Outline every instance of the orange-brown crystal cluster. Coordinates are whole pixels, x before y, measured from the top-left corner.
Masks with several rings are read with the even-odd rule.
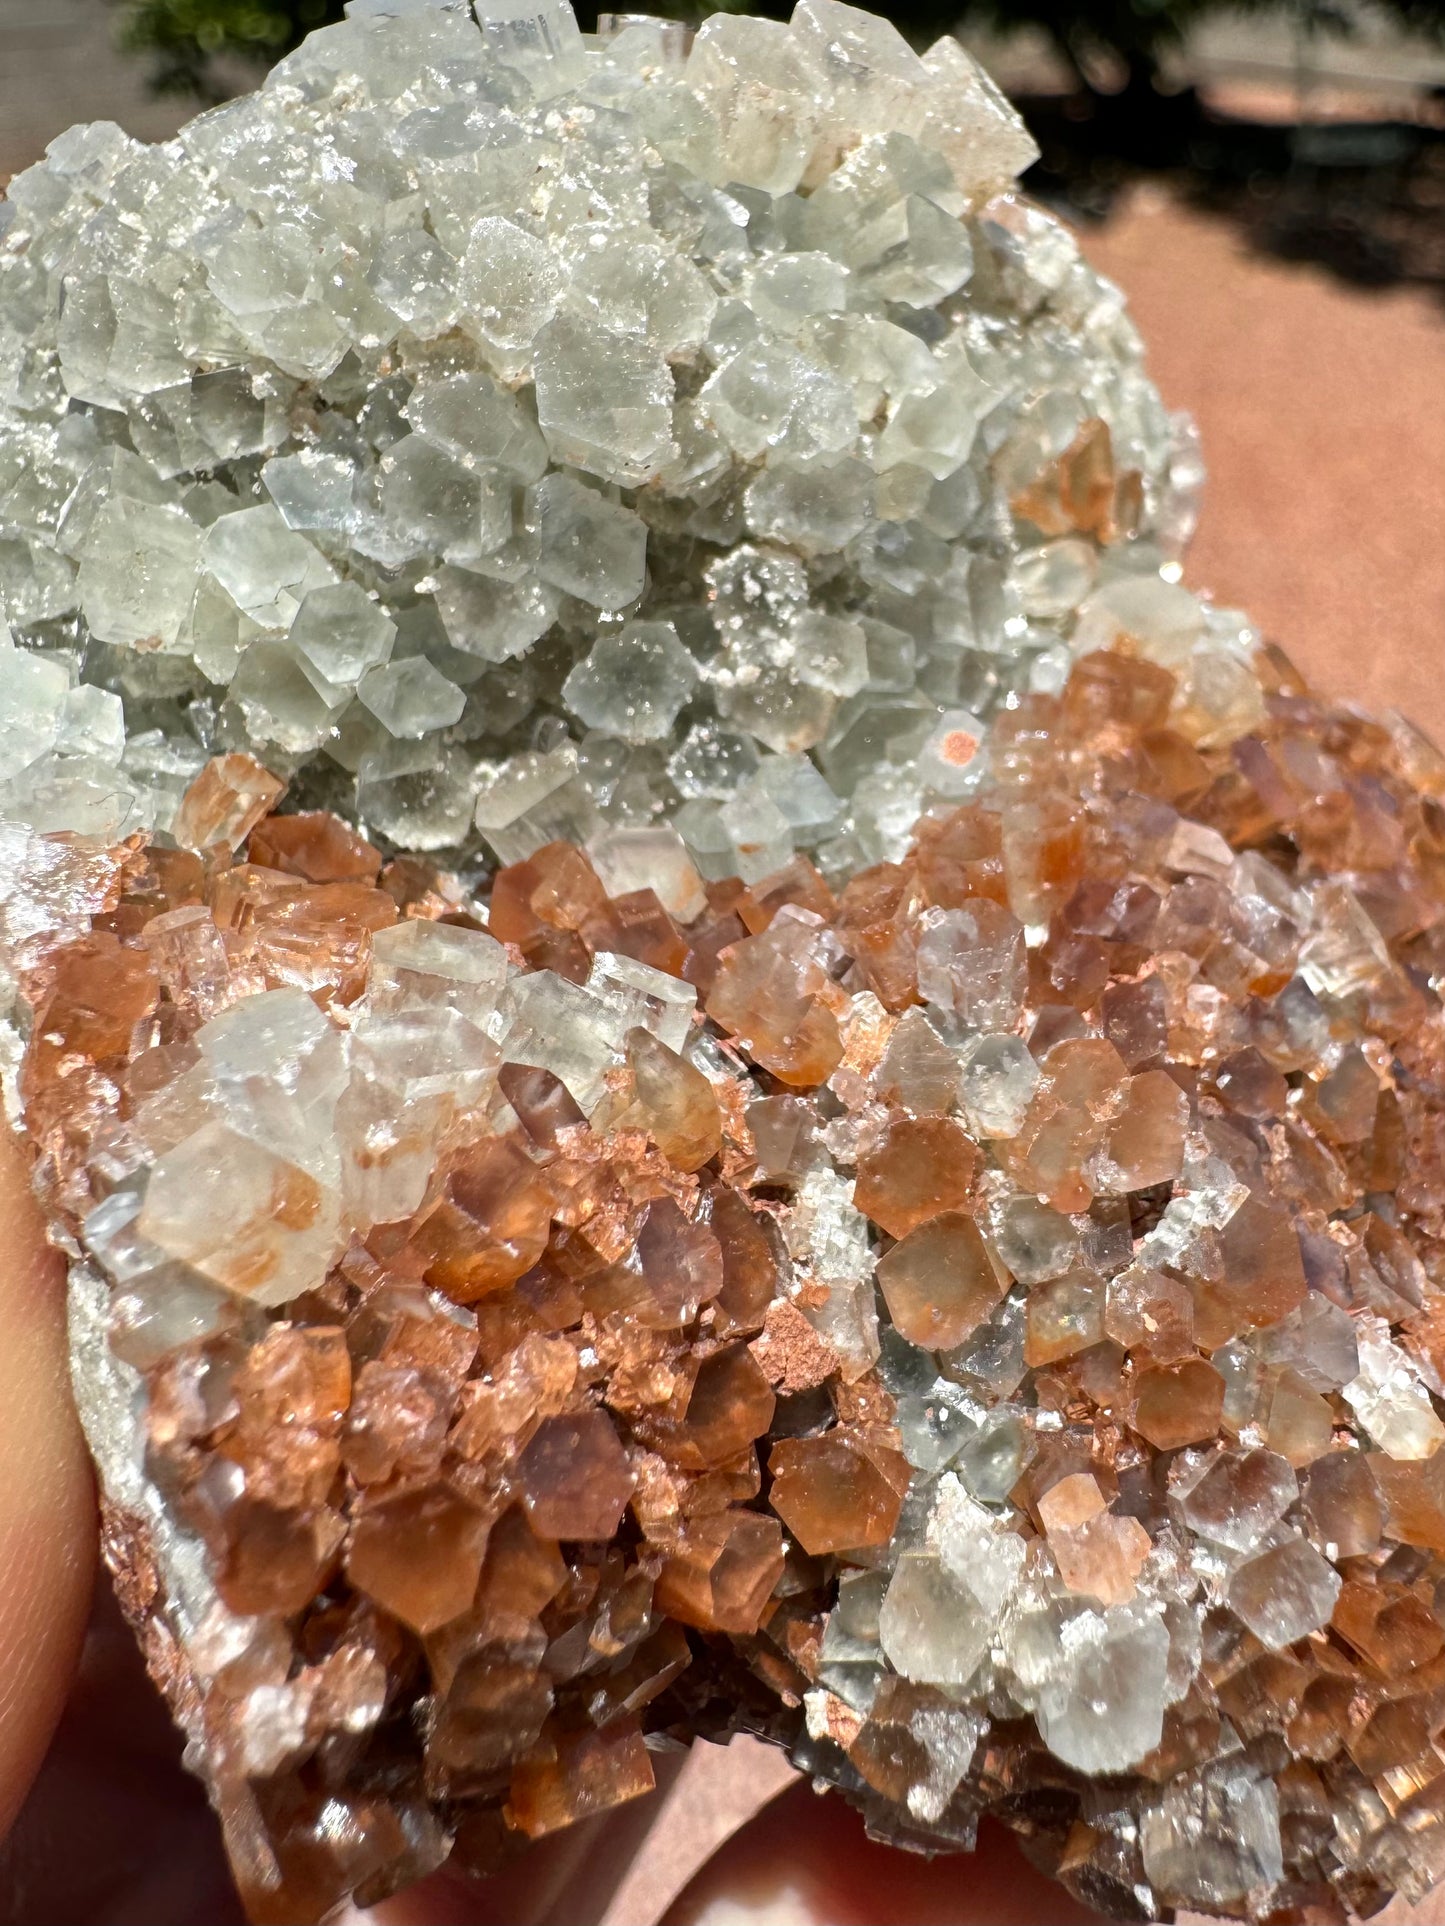
[[[649,1743],[749,1728],[791,1744],[807,1770],[846,1789],[882,1835],[926,1847],[969,1845],[979,1812],[997,1810],[1047,1866],[1096,1905],[1144,1917],[1179,1908],[1322,1922],[1424,1890],[1445,1866],[1445,1257],[1445,763],[1408,729],[1321,707],[1271,655],[1221,699],[1126,651],[1084,655],[1058,696],[1030,695],[994,723],[976,799],[926,814],[904,858],[831,883],[801,858],[759,883],[708,882],[703,914],[681,926],[649,888],[611,898],[582,850],[556,842],[498,873],[483,896],[318,814],[273,814],[280,788],[243,757],[222,758],[192,788],[167,846],[47,844],[34,888],[63,871],[70,921],[21,956],[34,1019],[20,1087],[41,1190],[75,1259],[78,1377],[120,1372],[144,1416],[136,1448],[97,1441],[126,1599],[196,1744],[254,1917],[308,1922],[352,1893],[362,1905],[453,1855],[474,1867],[650,1786]]]

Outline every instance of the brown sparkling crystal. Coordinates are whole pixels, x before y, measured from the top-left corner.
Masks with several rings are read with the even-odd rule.
[[[257,1920],[314,1921],[355,1893],[365,1905],[454,1852],[472,1868],[651,1786],[650,1745],[742,1728],[775,1738],[862,1804],[879,1835],[932,1849],[969,1844],[980,1812],[997,1811],[1077,1893],[1115,1911],[1212,1905],[1281,1920],[1336,1921],[1445,1873],[1445,1015],[1445,761],[1407,729],[1318,704],[1275,653],[1258,655],[1231,710],[1123,638],[991,725],[987,781],[970,803],[930,807],[899,859],[827,880],[799,857],[772,878],[700,884],[689,923],[646,887],[610,897],[585,850],[551,841],[474,893],[415,858],[392,860],[326,813],[276,814],[282,785],[243,755],[212,762],[183,799],[169,844],[63,845],[69,919],[23,955],[31,1031],[19,1081],[39,1192],[100,1299],[113,1367],[134,1374],[147,1485],[203,1560],[215,1603],[163,1672],[205,1764],[246,1903]],[[1016,510],[1040,528],[1119,533],[1135,510],[1099,423],[1087,423]],[[121,1564],[153,1529],[112,1492],[109,1543]],[[1181,1840],[1221,1840],[1208,1893]],[[128,1608],[158,1627],[168,1601],[126,1582]]]

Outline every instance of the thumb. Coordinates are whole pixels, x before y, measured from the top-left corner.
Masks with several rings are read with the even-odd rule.
[[[0,1573],[0,1680],[0,1837],[8,1830],[35,1776],[57,1722],[76,1663],[90,1600],[94,1561],[94,1502],[90,1473],[69,1390],[64,1327],[64,1262],[47,1245],[38,1208],[30,1192],[24,1152],[14,1133],[0,1125]]]

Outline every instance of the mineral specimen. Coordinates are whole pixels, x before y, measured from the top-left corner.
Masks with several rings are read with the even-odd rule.
[[[313,1920],[349,1892],[365,1901],[454,1854],[471,1865],[648,1786],[648,1740],[744,1728],[775,1737],[903,1844],[966,1847],[981,1810],[998,1810],[1068,1884],[1105,1908],[1344,1916],[1445,1871],[1442,1793],[1441,1249],[1445,762],[1416,737],[1313,702],[1277,655],[1258,655],[1258,720],[1237,736],[1147,652],[1085,651],[1057,695],[1034,693],[993,724],[992,780],[977,801],[927,812],[907,855],[831,888],[800,856],[760,884],[691,882],[686,919],[645,888],[610,895],[582,849],[553,841],[475,890],[316,814],[268,815],[276,789],[238,755],[208,766],[176,813],[201,844],[12,834],[7,928],[34,1020],[19,1086],[42,1192],[70,1249],[79,1381],[106,1487],[110,1556],[204,1765],[255,1918]],[[962,981],[985,991],[990,1030],[957,1014]]]
[[[919,58],[887,24],[830,0],[802,0],[792,25],[721,15],[696,34],[630,16],[586,40],[561,0],[539,0],[538,16],[395,3],[315,34],[264,83],[149,148],[105,124],[71,131],[0,201],[0,615],[20,636],[28,681],[0,750],[0,811],[38,829],[172,833],[178,799],[211,755],[244,751],[289,780],[289,807],[329,806],[400,847],[511,862],[550,839],[663,838],[710,879],[760,877],[805,849],[833,876],[901,855],[927,797],[972,794],[981,722],[1018,693],[1060,684],[1080,603],[1096,628],[1167,630],[1207,674],[1240,674],[1241,632],[1158,579],[1190,523],[1191,450],[1148,382],[1117,293],[1085,266],[1066,230],[1011,190],[1034,148],[1012,112],[952,40]]]
[[[221,1818],[241,1893],[257,1922],[312,1922],[451,1861],[473,1869],[648,1789],[654,1747],[744,1729],[776,1740],[901,1845],[965,1849],[990,1811],[1075,1892],[1109,1912],[1341,1920],[1445,1875],[1445,760],[1405,724],[1323,706],[1246,624],[1179,585],[1193,458],[1147,383],[1122,309],[1058,224],[1010,191],[1027,137],[954,42],[917,57],[884,23],[829,0],[802,0],[793,21],[624,22],[589,40],[565,13],[366,8],[159,150],[98,127],[64,136],[0,211],[0,910],[13,1107],[70,1274],[76,1389],[102,1479],[107,1556]]]

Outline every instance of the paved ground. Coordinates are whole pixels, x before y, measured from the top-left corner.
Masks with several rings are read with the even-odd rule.
[[[1149,348],[1153,373],[1170,405],[1189,408],[1200,424],[1209,476],[1202,522],[1187,565],[1190,581],[1250,610],[1268,633],[1333,693],[1374,704],[1397,703],[1445,738],[1445,315],[1422,294],[1350,289],[1311,268],[1248,257],[1235,229],[1141,190],[1102,228],[1084,238],[1089,258],[1124,287]]]
[[[0,0],[0,182],[38,157],[48,141],[78,119],[114,119],[139,138],[167,137],[189,111],[183,103],[150,99],[141,67],[117,53],[113,43],[115,8],[102,0]]]

